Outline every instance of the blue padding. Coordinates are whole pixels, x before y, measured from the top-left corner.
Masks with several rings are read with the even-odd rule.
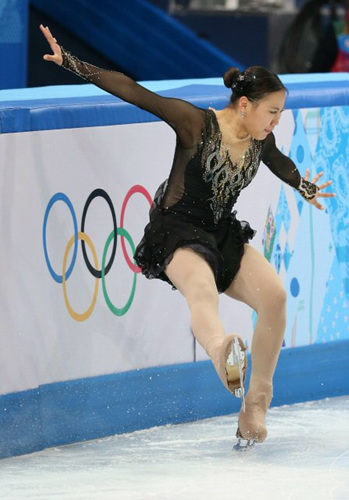
[[[128,432],[160,425],[174,424],[239,412],[241,402],[234,398],[226,391],[216,375],[211,361],[178,365],[152,368],[124,373],[45,385],[35,390],[0,396],[0,458],[27,453],[54,446]],[[277,406],[349,394],[349,340],[282,350],[275,378],[273,406]],[[236,429],[232,423],[232,440]]]
[[[0,458],[19,455],[43,449],[41,409],[42,408],[40,390],[38,389],[31,390],[0,396]]]
[[[97,96],[105,96],[110,94],[92,84],[81,83],[77,85],[65,85],[15,89],[11,89],[0,91],[0,104],[10,101],[17,101],[40,100],[55,98],[60,99],[69,98]],[[221,85],[223,79],[215,78],[204,78],[202,79],[183,79],[156,81],[145,81],[140,83],[146,88],[155,92],[159,92],[165,90],[175,89],[179,87],[183,87],[194,84],[201,85]]]
[[[29,0],[1,0],[0,5],[0,59],[4,65],[0,73],[0,89],[18,88],[27,85],[27,65],[28,43],[28,24]]]
[[[349,83],[349,73],[337,73],[314,73],[296,74],[280,75],[280,78],[286,86],[292,83],[310,83],[310,84],[318,82],[342,82],[346,81]]]
[[[17,99],[15,91],[0,91],[0,133],[6,133],[71,128],[113,125],[155,121],[156,117],[98,89],[91,84],[59,87],[50,87],[46,89],[29,89],[17,91]],[[311,81],[309,75],[286,75],[281,78],[289,90],[289,95],[286,108],[293,109],[349,105],[349,77],[346,73],[329,75],[315,75],[320,81]],[[184,99],[198,106],[206,108],[210,106],[218,108],[222,108],[229,103],[230,91],[223,86],[220,79],[210,79],[201,80],[186,80],[162,82],[144,82],[144,86],[164,96]]]

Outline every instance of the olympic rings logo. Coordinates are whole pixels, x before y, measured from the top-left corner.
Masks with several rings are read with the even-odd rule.
[[[102,189],[95,189],[88,197],[83,210],[80,230],[79,232],[75,211],[72,203],[66,194],[59,192],[52,196],[46,208],[43,224],[43,243],[45,258],[49,272],[55,281],[63,285],[64,300],[68,311],[72,318],[81,322],[87,320],[94,310],[98,296],[99,280],[101,281],[106,304],[113,314],[120,316],[124,315],[130,308],[134,298],[136,287],[137,275],[141,270],[134,262],[128,254],[125,242],[126,238],[134,254],[135,250],[135,244],[129,233],[124,227],[125,214],[127,205],[131,197],[137,193],[142,194],[152,206],[153,201],[148,191],[142,185],[135,185],[127,193],[121,208],[120,226],[117,225],[117,221],[112,201],[107,192]],[[67,205],[72,217],[74,228],[74,232],[66,247],[63,259],[62,275],[55,272],[51,264],[48,253],[47,242],[47,224],[49,215],[52,208],[59,200]],[[82,313],[76,312],[71,305],[68,296],[66,283],[73,271],[77,259],[78,245],[79,239],[81,243],[82,253],[86,265],[89,271],[95,278],[94,294],[90,305],[86,311]],[[100,270],[96,249],[90,237],[84,231],[88,207],[97,196],[103,198],[108,205],[111,213],[113,228],[106,241],[102,257],[102,261]],[[108,294],[105,278],[112,266],[115,258],[117,247],[117,236],[120,236],[123,254],[128,266],[134,274],[132,288],[129,298],[124,306],[116,307],[112,302]],[[86,249],[86,244],[91,251],[93,258],[93,265],[89,260]],[[67,269],[68,257],[73,247],[73,254],[71,262]],[[112,243],[112,248],[108,263],[106,261],[109,248]]]

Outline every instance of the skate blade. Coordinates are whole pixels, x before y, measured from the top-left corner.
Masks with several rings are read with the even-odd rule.
[[[228,377],[228,385],[234,392],[235,396],[242,399],[242,408],[245,412],[245,396],[244,381],[243,370],[246,366],[246,352],[242,349],[238,339],[234,338],[232,345],[232,350],[228,357],[226,365],[226,369]]]
[[[255,445],[256,441],[253,439],[249,439],[239,438],[238,441],[238,443],[232,448],[236,451],[242,452],[243,451],[250,451]]]

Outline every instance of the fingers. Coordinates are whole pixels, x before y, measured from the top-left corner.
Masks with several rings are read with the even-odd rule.
[[[321,172],[317,174],[311,182],[315,184],[319,181],[319,180],[324,174],[324,172]]]
[[[319,190],[322,190],[331,185],[334,182],[331,180],[319,186],[318,187]]]
[[[321,172],[317,174],[311,182],[314,183],[318,182],[318,181],[324,174],[324,172]],[[310,168],[307,168],[306,171],[304,178],[308,181],[310,176]]]
[[[44,27],[41,23],[40,28],[40,29],[43,34],[48,41],[50,39],[48,38],[53,38],[51,33],[50,32],[48,27]]]
[[[336,197],[338,195],[335,193],[319,193],[318,192],[317,197],[328,198],[332,197]]]
[[[319,172],[313,179],[311,182],[314,184],[316,184],[321,178],[324,174],[324,172]],[[309,180],[310,174],[310,168],[307,168],[306,171],[305,176],[305,180]],[[332,181],[328,181],[327,183],[321,186],[318,186],[319,189],[323,189],[323,188],[328,186],[328,185],[332,184]]]
[[[41,23],[40,28],[40,29],[49,44],[53,54],[45,54],[42,58],[46,61],[53,62],[61,66],[63,61],[62,57],[62,53],[61,48],[57,41],[53,36],[50,30],[47,26],[45,28]]]
[[[318,202],[316,198],[315,198],[309,202],[317,208],[321,210],[323,210],[326,208]]]
[[[53,42],[56,43],[57,43],[57,42],[56,38],[54,38],[49,28],[50,27],[46,27],[47,30],[49,34],[52,39]]]
[[[310,199],[310,204],[314,205],[317,209],[321,210],[325,210],[325,206],[322,205],[318,200],[318,196],[316,196],[316,197],[311,200]]]
[[[335,193],[323,193],[317,192],[316,196],[311,200],[310,199],[310,203],[320,210],[325,210],[325,207],[317,200],[321,197],[322,198],[330,198],[335,197],[338,195]]]
[[[322,194],[319,193],[320,190],[323,190],[333,184],[333,180],[329,180],[329,181],[317,186],[318,190],[317,196],[326,196],[326,197],[330,196],[332,197],[337,195],[333,193],[327,193],[326,195]],[[319,172],[314,178],[313,177],[312,184],[316,184],[321,178],[324,174],[324,172]],[[309,167],[306,171],[305,177],[303,177],[307,180],[309,179],[310,171]]]
[[[330,180],[316,187],[318,188],[315,196],[311,201],[310,199],[310,203],[320,210],[325,210],[325,208],[320,202],[319,204],[318,198],[332,198],[337,196],[337,194],[335,193],[324,193],[320,192],[321,189],[321,191],[332,185],[333,181],[331,180]],[[324,172],[320,172],[311,180],[312,184],[316,184],[321,178],[324,174]],[[308,167],[305,174],[304,179],[308,181],[310,176],[310,170]]]
[[[57,44],[57,41],[52,34],[48,26],[44,27],[41,23],[40,28],[40,29],[51,46],[51,48],[53,44]]]
[[[45,54],[43,57],[44,60],[47,61],[56,62],[56,57],[53,55]]]

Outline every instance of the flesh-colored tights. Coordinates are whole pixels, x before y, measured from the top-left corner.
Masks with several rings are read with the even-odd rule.
[[[249,245],[245,245],[245,250],[240,269],[230,286],[225,293],[229,297],[244,302],[255,310],[258,315],[258,319],[251,346],[252,369],[250,385],[246,400],[246,413],[241,412],[239,420],[240,431],[243,435],[247,433],[253,438],[257,432],[258,440],[264,440],[267,432],[262,429],[265,424],[265,414],[270,404],[272,396],[272,383],[282,344],[286,323],[286,293],[280,280],[274,268],[262,255]],[[218,306],[219,298],[212,270],[204,258],[189,248],[177,249],[166,271],[169,279],[184,296],[190,309],[192,328],[196,339],[203,347],[214,363],[219,353],[219,349],[225,337],[226,333],[218,312]],[[264,420],[256,424],[259,429],[255,428],[252,421],[257,420]],[[243,338],[243,332],[239,332]]]

